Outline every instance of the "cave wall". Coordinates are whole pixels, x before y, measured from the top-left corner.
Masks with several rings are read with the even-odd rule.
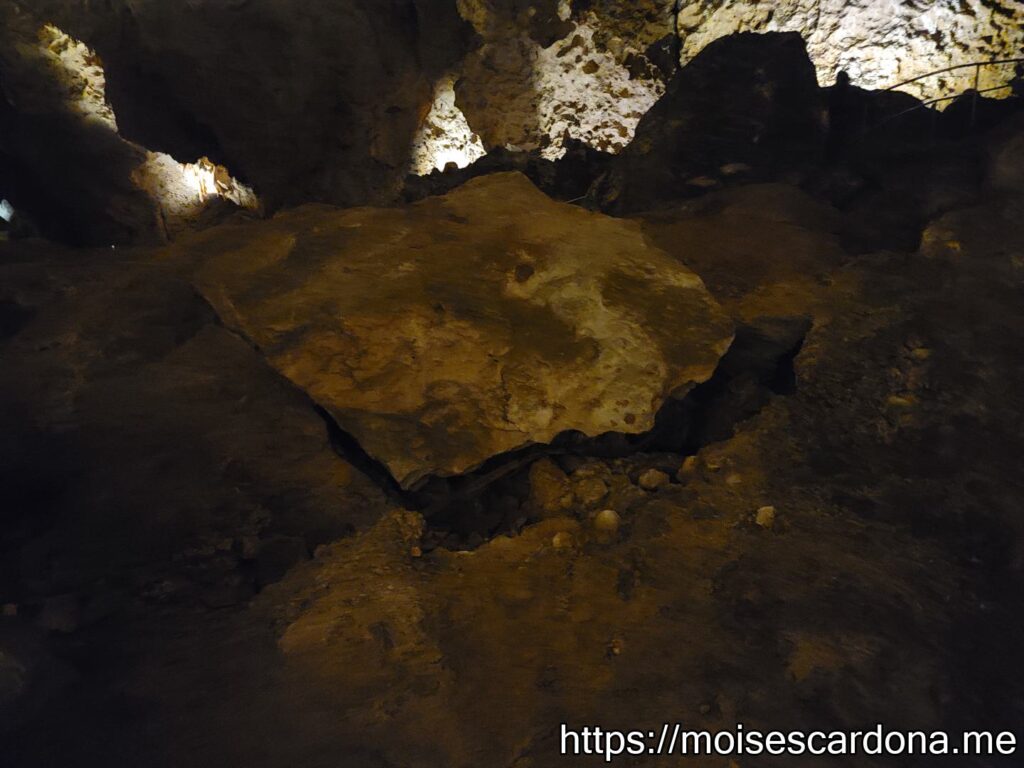
[[[5,6],[0,9],[0,73],[2,77],[2,98],[0,102],[0,195],[10,199],[19,215],[27,215],[29,230],[56,240],[82,245],[160,241],[159,209],[153,200],[131,182],[131,174],[148,160],[145,151],[118,136],[115,120],[102,95],[104,84],[101,68],[53,27],[41,27],[36,20]]]
[[[412,136],[429,109],[436,79],[464,54],[470,31],[450,0],[195,0],[180,3],[161,0],[111,0],[100,5],[86,0],[38,0],[29,11],[36,21],[50,21],[96,50],[107,73],[107,92],[123,137],[151,149],[166,152],[185,163],[201,155],[230,168],[243,182],[256,188],[270,208],[316,199],[345,204],[380,201],[394,195],[409,165]]]
[[[755,0],[698,0],[681,4],[677,26],[681,41],[681,61],[688,61],[713,40],[736,31],[794,31],[803,33],[822,84],[830,84],[841,69],[847,71],[856,85],[877,90],[950,66],[998,58],[1024,57],[1024,3],[1017,0],[788,0],[764,4]],[[903,90],[925,100],[955,94],[974,86],[974,70],[968,69],[906,85]],[[983,69],[982,88],[1004,84],[1012,75],[1012,67]]]
[[[480,133],[485,146],[527,150],[540,148],[547,157],[559,157],[564,138],[578,139],[604,151],[616,151],[628,144],[638,121],[663,93],[665,75],[649,62],[645,52],[655,37],[665,35],[656,22],[659,17],[667,24],[671,18],[671,8],[663,2],[641,3],[623,18],[612,16],[608,21],[588,5],[553,2],[529,4],[518,0],[459,0],[459,12],[471,22],[483,43],[464,60],[456,88],[457,100],[471,125]],[[637,19],[653,22],[654,33]]]
[[[108,99],[105,67],[95,51],[50,23],[44,23],[16,6],[1,6],[0,15],[0,72],[3,76],[3,99],[0,103],[0,194],[9,195],[15,202],[23,234],[36,234],[83,247],[167,241],[185,230],[208,225],[239,208],[258,211],[262,205],[254,192],[206,157],[193,157],[194,162],[181,163],[164,153],[156,152],[122,137],[118,117]]]
[[[559,144],[565,134],[612,153],[630,143],[639,114],[643,114],[664,90],[664,83],[676,62],[685,65],[715,40],[737,32],[798,32],[804,36],[821,85],[830,85],[844,69],[861,88],[883,88],[953,65],[1024,55],[1024,3],[1014,0],[786,0],[768,3],[751,0],[569,0],[528,5],[517,0],[460,0],[460,10],[474,25],[485,44],[466,60],[457,93],[471,125],[482,133],[485,144],[528,148]],[[923,100],[958,94],[974,86],[975,70],[965,69],[906,85],[903,90]],[[979,83],[983,89],[1007,83],[1012,75],[1012,67],[984,67]]]
[[[1022,0],[801,0],[767,3],[754,0],[312,0],[11,0],[3,5],[2,47],[8,52],[48,21],[94,49],[105,73],[105,89],[121,139],[150,152],[162,152],[185,164],[209,157],[210,167],[225,166],[243,183],[254,188],[269,210],[312,200],[348,205],[394,201],[408,170],[424,173],[453,159],[461,165],[494,148],[540,149],[545,157],[559,157],[568,138],[617,154],[630,143],[641,117],[659,100],[673,72],[713,41],[738,31],[798,31],[804,36],[820,82],[828,85],[842,68],[861,86],[880,87],[947,65],[1021,53],[1024,43]],[[139,159],[112,137],[92,160],[67,149],[80,142],[67,114],[26,107],[32,86],[0,52],[7,113],[34,115],[6,134],[0,153],[6,168],[36,169],[44,179],[76,166],[89,167],[88,177],[115,190],[115,201],[98,209],[133,208],[137,220],[151,215],[124,182],[124,169]],[[937,97],[974,85],[970,70],[907,87],[916,96]],[[1008,68],[985,70],[981,86],[1007,81],[1012,71]],[[32,141],[41,121],[53,135],[45,150]]]
[[[487,148],[541,149],[546,157],[558,157],[566,136],[614,154],[630,143],[640,118],[663,93],[665,84],[674,69],[693,60],[711,42],[737,32],[798,32],[804,36],[821,85],[830,85],[844,69],[861,88],[884,88],[948,66],[1024,55],[1024,3],[1014,0],[793,0],[769,3],[745,0],[458,0],[459,13],[472,24],[482,43],[461,64],[456,83],[457,103]],[[902,90],[922,100],[954,95],[975,86],[975,70],[965,69],[907,84]],[[1007,83],[1013,73],[1010,66],[983,68],[979,83],[983,89]]]

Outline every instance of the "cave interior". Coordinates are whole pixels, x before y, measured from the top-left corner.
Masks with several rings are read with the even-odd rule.
[[[149,768],[547,768],[562,765],[696,766],[1020,766],[1024,692],[1024,4],[1021,0],[153,0],[0,0],[0,765],[12,768],[142,766]]]

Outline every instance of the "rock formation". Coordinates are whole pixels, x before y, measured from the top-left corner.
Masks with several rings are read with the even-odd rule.
[[[7,193],[31,215],[39,231],[49,237],[81,245],[105,245],[163,241],[190,227],[236,208],[258,211],[261,205],[252,190],[233,179],[224,167],[213,164],[205,156],[183,164],[166,154],[148,150],[120,136],[117,117],[108,100],[105,71],[95,51],[51,24],[42,24],[16,7],[0,9],[4,24],[0,38],[0,69],[3,73],[4,99],[0,106],[0,168]]]
[[[856,85],[867,88],[885,88],[942,68],[982,61],[1020,56],[1024,42],[1024,4],[1018,0],[900,0],[892,3],[873,0],[786,0],[770,3],[747,0],[686,0],[680,4],[677,26],[681,42],[681,62],[692,60],[711,40],[739,31],[789,31],[803,34],[823,85],[834,81],[839,71],[846,71]],[[902,90],[924,99],[954,95],[974,86],[975,70],[967,68],[906,85]],[[1006,84],[1013,68],[987,67],[981,72],[981,88]]]
[[[849,735],[877,722],[894,732],[1017,733],[1024,718],[1024,484],[1024,149],[1018,99],[961,98],[942,113],[924,110],[912,94],[817,85],[849,61],[889,74],[945,45],[944,60],[1018,40],[1019,1],[677,2],[646,0],[6,0],[0,4],[0,747],[4,768],[111,766],[422,768],[562,768],[579,763],[565,733],[599,725],[657,734],[666,720],[713,735],[791,730]],[[689,756],[592,755],[582,763],[683,765]],[[237,212],[248,183],[271,202],[265,218]],[[399,185],[404,173],[463,162],[489,148],[480,162]],[[179,233],[173,215],[212,193],[214,203]],[[861,114],[883,120],[914,107],[912,115],[863,134]],[[105,246],[76,249],[33,236],[32,218],[47,236]],[[807,755],[777,755],[775,765],[819,763]],[[994,755],[961,755],[961,765],[989,766]],[[809,54],[790,26],[815,30]],[[959,16],[973,12],[978,50]],[[872,766],[906,765],[907,749]],[[733,762],[760,765],[748,749]]]
[[[663,82],[653,66],[637,73],[626,67],[629,57],[642,56],[642,39],[612,39],[602,33],[593,14],[572,15],[570,4],[549,2],[538,7],[502,0],[490,3],[465,1],[459,5],[462,13],[471,20],[483,43],[462,63],[456,91],[457,102],[488,148],[508,147],[520,150],[542,149],[547,157],[561,156],[564,138],[581,139],[599,150],[617,150],[627,144],[639,119],[663,91]]]
[[[106,91],[124,138],[187,163],[204,156],[229,168],[273,207],[317,198],[343,204],[386,199],[394,194],[409,165],[412,138],[428,110],[436,81],[463,54],[468,26],[458,16],[451,0],[405,0],[383,4],[369,0],[354,2],[199,2],[186,5],[119,0],[100,6],[79,0],[44,0],[4,11],[37,26],[50,21],[97,52],[106,74]]]
[[[407,208],[336,210],[305,206],[258,225],[222,228],[178,249],[201,262],[197,284],[225,320],[255,343],[273,365],[320,404],[407,488],[428,475],[465,473],[491,457],[574,430],[593,437],[609,431],[636,433],[651,429],[655,412],[669,396],[680,396],[709,377],[732,338],[731,327],[697,277],[645,241],[638,227],[551,201],[518,174],[499,174],[472,181],[443,198],[432,198]]]
[[[527,4],[503,0],[461,0],[459,10],[474,26],[484,42],[461,66],[457,100],[487,146],[545,147],[556,157],[565,133],[605,151],[618,151],[630,141],[640,113],[661,93],[664,82],[678,65],[686,65],[715,40],[739,32],[796,32],[804,36],[820,82],[831,85],[840,71],[846,71],[860,88],[885,88],[942,68],[981,61],[1019,56],[1024,45],[1024,4],[1017,0],[906,0],[881,4],[873,0],[787,0],[770,4],[753,0],[629,0],[581,0]],[[908,83],[903,90],[924,100],[953,95],[975,86],[975,71],[968,68]],[[983,89],[1007,84],[1013,67],[995,66],[982,69],[979,84]]]
[[[716,41],[673,77],[667,92],[640,122],[635,140],[612,162],[611,169],[595,190],[595,200],[604,210],[622,213],[646,209],[663,200],[699,193],[727,178],[763,179],[801,168],[821,156],[826,122],[823,99],[801,37],[795,34],[762,35],[740,34]]]
[[[463,166],[490,149],[538,150],[547,158],[560,157],[569,138],[603,151],[619,152],[630,143],[640,119],[661,95],[672,73],[718,39],[740,31],[803,33],[820,82],[830,84],[841,69],[850,73],[856,86],[879,88],[940,68],[977,60],[1019,55],[1024,41],[1021,0],[809,2],[622,0],[397,0],[384,6],[370,0],[343,4],[307,0],[188,3],[184,8],[153,0],[116,0],[100,5],[80,0],[19,1],[4,6],[0,59],[7,99],[24,112],[15,51],[33,41],[40,27],[52,22],[94,51],[122,138],[137,146],[128,149],[109,136],[94,136],[66,116],[24,117],[5,131],[6,173],[20,177],[18,195],[39,219],[64,219],[69,205],[43,180],[25,180],[27,166],[48,168],[46,176],[72,165],[68,147],[85,142],[95,146],[77,159],[92,163],[90,177],[106,177],[105,187],[125,187],[114,200],[92,201],[87,180],[72,179],[67,197],[85,202],[83,218],[109,220],[88,241],[144,240],[162,227],[123,171],[137,166],[137,152],[165,153],[179,163],[195,164],[201,157],[237,176],[237,190],[252,189],[269,208],[315,200],[344,205],[392,203],[409,168],[422,174],[453,161]],[[965,69],[911,83],[904,90],[931,99],[974,87],[974,70]],[[979,76],[982,89],[1006,84],[1013,72],[1006,67],[988,67]],[[48,154],[32,140],[37,134],[59,149]],[[146,196],[158,195],[168,184],[157,182]],[[148,164],[160,172],[163,159]]]

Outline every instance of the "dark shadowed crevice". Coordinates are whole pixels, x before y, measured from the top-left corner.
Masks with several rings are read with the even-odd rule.
[[[794,363],[812,323],[805,317],[763,319],[738,328],[734,340],[711,378],[680,399],[669,399],[656,414],[654,429],[636,436],[613,431],[593,438],[574,431],[561,432],[551,443],[535,445],[493,456],[471,472],[451,477],[432,475],[410,490],[403,490],[381,462],[369,455],[354,436],[344,430],[324,407],[314,404],[317,413],[324,419],[334,451],[380,486],[395,503],[423,514],[429,528],[457,532],[465,541],[478,543],[509,530],[509,523],[517,517],[512,507],[524,503],[530,465],[544,457],[587,457],[618,459],[645,454],[678,454],[680,460],[709,444],[730,438],[739,423],[756,415],[775,396],[792,394],[796,388]]]
[[[404,491],[390,473],[384,464],[365,451],[356,438],[342,428],[328,411],[317,403],[311,401],[316,412],[325,422],[331,446],[344,460],[369,478],[383,490],[390,500],[402,506],[412,508],[408,493]]]

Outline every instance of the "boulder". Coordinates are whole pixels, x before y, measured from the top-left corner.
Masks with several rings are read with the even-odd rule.
[[[174,249],[178,256],[198,259],[196,284],[227,324],[250,338],[276,369],[304,390],[406,489],[430,475],[458,475],[498,454],[552,439],[569,430],[593,436],[612,431],[638,433],[649,430],[662,403],[709,378],[732,338],[732,325],[696,275],[647,242],[638,223],[615,220],[548,199],[520,173],[479,177],[447,195],[402,208],[342,210],[306,205],[265,222],[226,226],[198,235]]]
[[[634,141],[612,162],[610,171],[592,190],[595,204],[605,211],[621,214],[652,208],[662,201],[694,196],[717,186],[737,168],[743,168],[742,180],[769,179],[814,163],[822,155],[825,123],[824,100],[802,38],[795,33],[762,35],[736,34],[713,42],[671,79],[666,93],[640,121]]]

